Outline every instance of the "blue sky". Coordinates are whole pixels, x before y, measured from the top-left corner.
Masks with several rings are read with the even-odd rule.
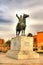
[[[16,33],[16,27],[18,20],[16,17],[16,13],[17,14],[20,16],[21,13],[23,16],[23,13],[29,14],[30,16],[30,17],[26,19],[26,26],[27,24],[26,30],[26,34],[28,34],[28,32],[32,32],[30,33],[35,34],[39,31],[43,31],[43,0],[0,0],[0,38],[4,38],[5,40],[10,39],[12,38],[10,37],[14,37]]]

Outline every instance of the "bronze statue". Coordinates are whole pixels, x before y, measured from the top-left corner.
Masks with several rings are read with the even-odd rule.
[[[20,17],[16,14],[16,18],[17,17],[19,21],[16,27],[16,35],[19,35],[20,33],[20,31],[22,31],[22,35],[25,35],[25,31],[26,25],[26,18],[30,16],[26,14],[23,14],[23,17],[21,14]]]

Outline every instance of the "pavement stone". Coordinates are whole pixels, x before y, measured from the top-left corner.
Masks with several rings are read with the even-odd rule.
[[[0,53],[0,64],[3,63],[9,63],[13,64],[11,63],[16,64],[27,64],[31,63],[34,64],[32,63],[38,64],[39,63],[43,63],[43,54],[41,55],[40,53],[40,58],[36,59],[31,58],[33,59],[23,60],[19,60],[13,59],[9,57],[8,56],[7,58],[5,53]]]

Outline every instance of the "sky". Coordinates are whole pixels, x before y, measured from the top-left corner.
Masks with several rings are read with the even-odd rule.
[[[36,32],[43,31],[43,0],[0,0],[0,38],[4,38],[6,40],[11,39],[11,38],[16,36],[16,28],[18,21],[17,17],[16,19],[16,14],[18,14],[18,16],[23,15],[23,13],[28,14],[29,14],[29,16],[26,20],[26,28],[25,32],[26,36],[28,33],[32,33],[34,35],[38,33]]]

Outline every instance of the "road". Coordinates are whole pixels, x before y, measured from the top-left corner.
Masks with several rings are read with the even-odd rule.
[[[21,64],[22,65],[27,65],[29,64],[34,65],[42,63],[41,64],[43,65],[43,54],[40,54],[40,58],[36,59],[32,59],[24,60],[16,60],[5,56],[7,55],[4,53],[0,53],[0,64],[6,63],[4,64],[8,63],[9,64],[10,63],[12,65],[12,63],[17,65]]]

